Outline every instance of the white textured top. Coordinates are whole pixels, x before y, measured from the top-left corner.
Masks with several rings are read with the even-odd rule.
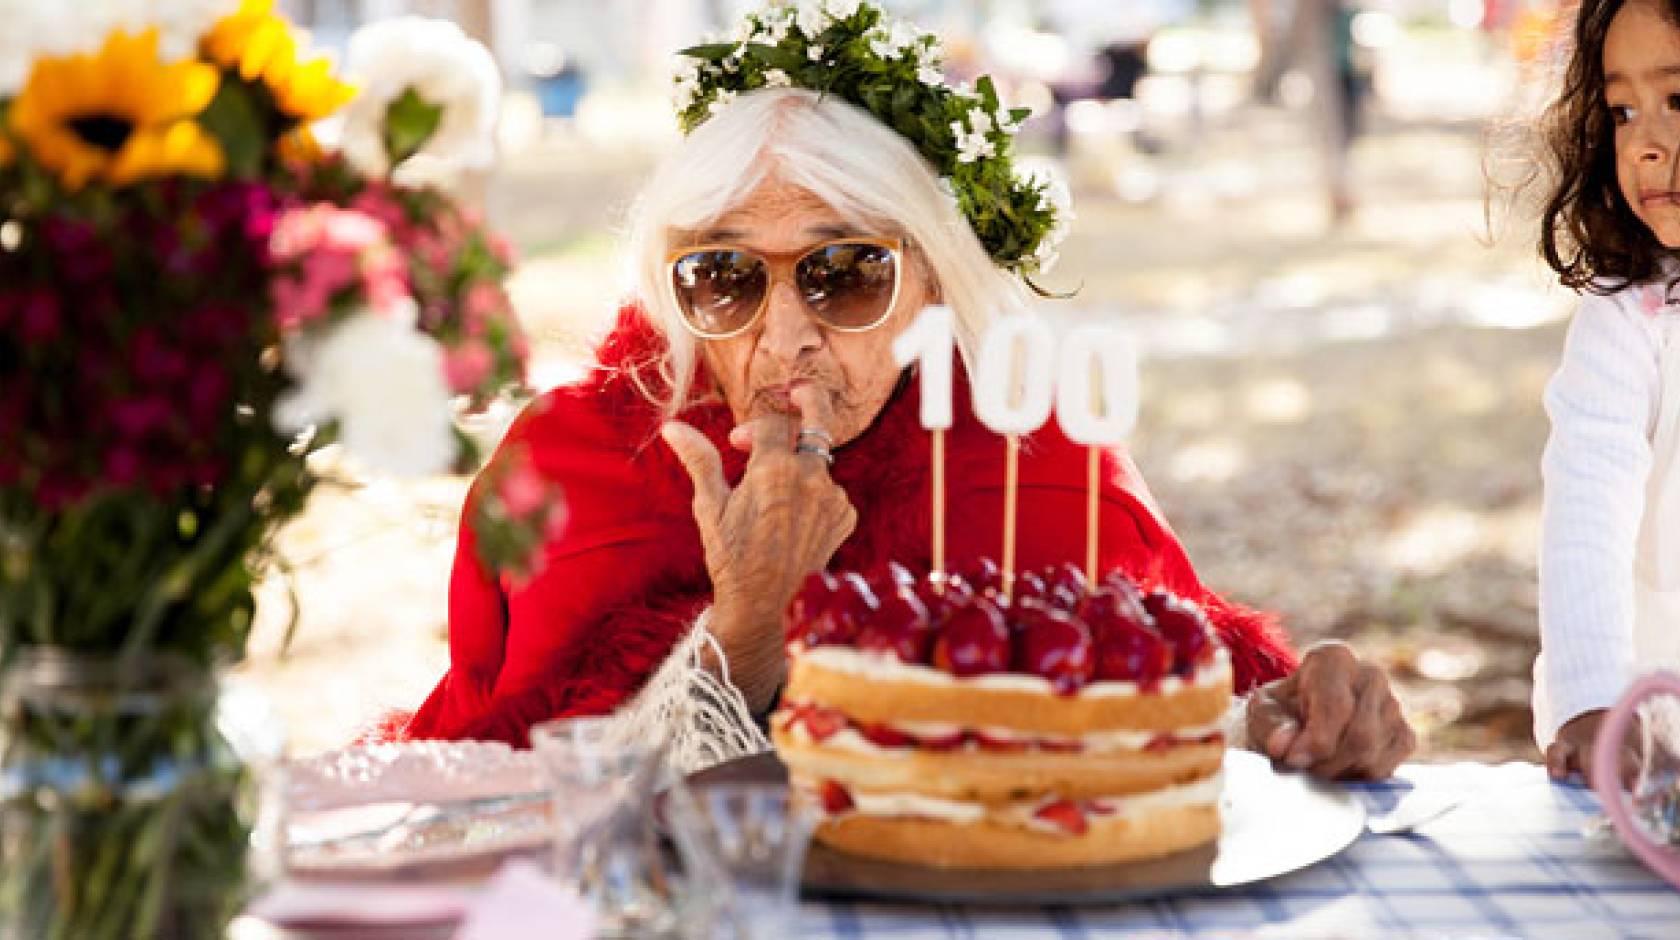
[[[1652,443],[1662,387],[1661,353],[1676,316],[1674,306],[1663,307],[1660,288],[1633,287],[1609,296],[1586,294],[1569,328],[1560,367],[1545,390],[1545,407],[1553,427],[1542,458],[1543,494],[1539,607],[1546,703],[1550,721],[1537,722],[1536,736],[1544,747],[1563,723],[1584,711],[1611,706],[1625,689],[1634,672],[1633,628],[1635,612],[1634,560],[1652,464]]]

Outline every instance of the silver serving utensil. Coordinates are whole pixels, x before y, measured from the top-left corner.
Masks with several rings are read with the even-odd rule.
[[[335,833],[323,836],[288,839],[287,851],[328,852],[354,848],[372,849],[400,843],[411,833],[418,829],[447,826],[482,816],[494,816],[548,802],[551,796],[546,791],[445,803],[417,803],[400,816],[380,825],[348,833]]]
[[[1462,805],[1466,800],[1464,796],[1436,791],[1414,790],[1404,796],[1389,812],[1367,816],[1366,829],[1374,835],[1399,835],[1409,833],[1420,827],[1441,817]]]

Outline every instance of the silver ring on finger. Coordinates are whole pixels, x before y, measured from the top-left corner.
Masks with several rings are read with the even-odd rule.
[[[821,458],[827,465],[832,466],[834,459],[832,452],[827,446],[805,440],[802,433],[801,439],[796,444],[793,451],[797,454],[812,454]]]
[[[832,436],[825,430],[819,427],[805,427],[800,429],[797,435],[797,442],[802,443],[810,440],[821,446],[825,450],[832,449],[834,442]]]

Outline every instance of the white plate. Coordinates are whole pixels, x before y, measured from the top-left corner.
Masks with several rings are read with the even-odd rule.
[[[407,870],[494,860],[509,852],[539,848],[550,840],[550,800],[541,767],[532,753],[488,742],[414,742],[349,748],[288,763],[286,773],[286,868],[296,875],[390,874]]]
[[[1217,843],[1153,860],[1077,868],[1011,871],[919,867],[851,856],[813,842],[806,859],[802,883],[807,895],[987,905],[1096,904],[1212,891],[1262,881],[1310,866],[1342,851],[1361,834],[1365,818],[1364,805],[1341,789],[1294,773],[1278,773],[1267,759],[1247,751],[1227,751],[1221,811],[1224,827]],[[785,779],[786,770],[772,754],[761,754],[715,767],[688,778],[692,786],[728,781]]]

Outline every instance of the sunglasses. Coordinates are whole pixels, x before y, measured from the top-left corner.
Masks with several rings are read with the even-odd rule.
[[[766,310],[775,280],[790,277],[809,312],[825,327],[842,332],[863,332],[881,325],[892,311],[899,291],[903,244],[899,239],[854,237],[831,240],[797,252],[769,253],[734,246],[704,245],[673,250],[667,259],[672,297],[688,329],[701,339],[728,339],[754,328]]]

